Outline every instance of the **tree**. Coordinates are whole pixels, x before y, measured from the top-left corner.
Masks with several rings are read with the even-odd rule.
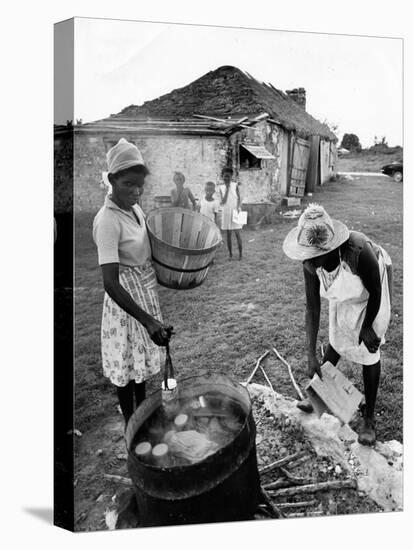
[[[360,152],[362,149],[360,142],[360,141],[357,135],[349,133],[345,133],[342,139],[342,141],[340,147],[353,151]]]

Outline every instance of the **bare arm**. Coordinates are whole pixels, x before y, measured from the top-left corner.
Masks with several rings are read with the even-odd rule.
[[[190,189],[188,191],[188,196],[192,203],[193,207],[194,211],[195,210],[196,204],[196,200],[192,193]]]
[[[359,343],[364,342],[369,352],[374,353],[378,348],[380,341],[372,327],[374,321],[380,308],[381,296],[381,285],[379,264],[373,249],[369,243],[366,243],[359,256],[358,273],[366,289],[369,293],[365,316],[359,337]]]
[[[172,332],[172,327],[165,325],[146,312],[135,302],[131,296],[123,287],[119,281],[119,263],[110,263],[101,265],[102,271],[104,288],[108,295],[114,300],[117,305],[143,325],[147,331],[151,339],[159,346],[163,346],[168,343]]]
[[[221,192],[221,204],[224,205],[227,201],[229,189],[229,185],[227,186],[223,197],[222,194]]]
[[[320,315],[320,285],[319,280],[315,271],[309,264],[304,263],[303,267],[306,298],[306,314],[305,316],[308,360],[308,373],[311,378],[316,371],[321,378],[320,365],[316,353],[317,338],[319,329]]]
[[[241,205],[240,186],[240,185],[241,184],[237,183],[236,191],[237,195],[237,207],[238,211],[240,211]]]

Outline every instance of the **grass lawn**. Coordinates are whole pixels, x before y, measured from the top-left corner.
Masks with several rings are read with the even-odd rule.
[[[220,248],[206,280],[199,288],[187,291],[175,291],[160,287],[160,300],[165,321],[174,325],[176,334],[171,342],[171,353],[178,378],[207,370],[225,373],[238,380],[246,380],[258,357],[273,344],[292,366],[298,383],[303,387],[306,382],[305,370],[304,289],[301,264],[284,257],[281,246],[285,235],[297,222],[279,216],[275,223],[256,231],[243,230],[244,257],[242,262],[228,260],[225,247]],[[383,373],[377,403],[378,420],[377,431],[379,440],[402,439],[402,185],[385,178],[368,177],[346,182],[330,183],[318,189],[314,199],[324,205],[329,213],[355,229],[364,232],[388,250],[394,264],[393,316],[383,353]],[[76,217],[76,284],[75,367],[76,427],[85,433],[115,414],[117,403],[113,386],[102,377],[100,354],[100,325],[103,296],[100,269],[97,265],[97,255],[91,236],[92,215],[81,214]],[[266,369],[276,391],[291,397],[296,397],[286,369],[275,357],[270,357]],[[361,367],[342,361],[341,365],[344,373],[362,390]],[[320,341],[327,343],[327,303],[322,308]],[[156,389],[161,381],[157,377],[150,383],[150,389]],[[254,381],[265,383],[258,374]]]
[[[344,156],[338,158],[337,169],[338,172],[349,172],[353,171],[372,172],[380,172],[382,167],[395,161],[399,161],[403,160],[403,150],[400,148],[390,148],[386,151],[374,151],[365,150],[360,153],[350,153]]]
[[[160,298],[164,319],[174,325],[176,334],[171,342],[171,353],[178,378],[207,370],[226,373],[237,380],[246,380],[258,358],[272,343],[291,364],[298,382],[303,388],[307,381],[305,374],[304,289],[301,265],[284,257],[281,247],[285,235],[297,222],[280,216],[273,223],[257,231],[243,230],[245,259],[241,262],[228,260],[225,247],[220,248],[206,280],[201,287],[187,291],[175,291],[160,287]],[[100,326],[103,297],[100,269],[97,264],[97,255],[91,235],[92,213],[76,216],[75,333],[75,425],[84,435],[75,439],[75,530],[97,530],[106,528],[104,514],[113,503],[114,492],[118,497],[123,488],[104,479],[103,472],[127,476],[122,417],[118,414],[115,388],[102,375],[100,353]],[[402,185],[382,177],[365,177],[347,181],[330,183],[318,189],[314,199],[323,204],[331,215],[345,222],[352,228],[365,232],[389,251],[394,263],[393,316],[383,353],[383,373],[377,401],[377,431],[379,440],[402,439]],[[275,357],[269,357],[266,370],[276,391],[291,397],[296,397],[286,369]],[[341,368],[362,391],[361,366],[342,361]],[[327,344],[327,304],[323,304],[320,334],[320,341]],[[149,392],[160,387],[160,375],[150,381]],[[259,373],[253,381],[266,383]]]

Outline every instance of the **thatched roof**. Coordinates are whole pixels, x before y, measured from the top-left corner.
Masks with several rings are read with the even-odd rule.
[[[265,112],[280,125],[290,130],[295,130],[302,136],[319,135],[332,140],[337,139],[328,127],[314,118],[286,94],[269,84],[259,82],[248,74],[235,67],[229,66],[223,66],[208,73],[186,86],[182,87],[151,101],[147,101],[140,106],[132,105],[125,108],[117,115],[112,115],[111,119],[134,118],[183,119],[192,117],[196,114],[220,117],[235,117],[256,115]]]

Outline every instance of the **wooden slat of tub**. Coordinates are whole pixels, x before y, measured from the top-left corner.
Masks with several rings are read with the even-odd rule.
[[[180,242],[181,230],[183,218],[183,213],[181,212],[177,212],[174,214],[173,227],[171,244],[174,246],[180,246]]]
[[[180,247],[186,249],[188,248],[192,232],[192,227],[194,218],[193,217],[188,211],[183,214],[182,233],[181,231]]]
[[[161,214],[163,218],[162,221],[162,240],[168,243],[171,243],[173,227],[174,216],[169,212],[164,212],[166,213]]]
[[[195,249],[197,248],[196,244],[198,240],[199,234],[201,230],[203,221],[201,216],[198,216],[194,218],[191,230],[191,233],[190,238],[188,244],[188,248],[191,249]]]
[[[205,248],[205,242],[208,235],[209,234],[210,226],[205,222],[202,227],[197,240],[196,243],[196,248],[199,249]]]
[[[152,227],[151,228],[156,237],[162,238],[162,215],[159,213],[153,217]]]
[[[205,241],[205,248],[207,248],[215,244],[218,239],[217,232],[214,228],[210,228],[210,229]]]

